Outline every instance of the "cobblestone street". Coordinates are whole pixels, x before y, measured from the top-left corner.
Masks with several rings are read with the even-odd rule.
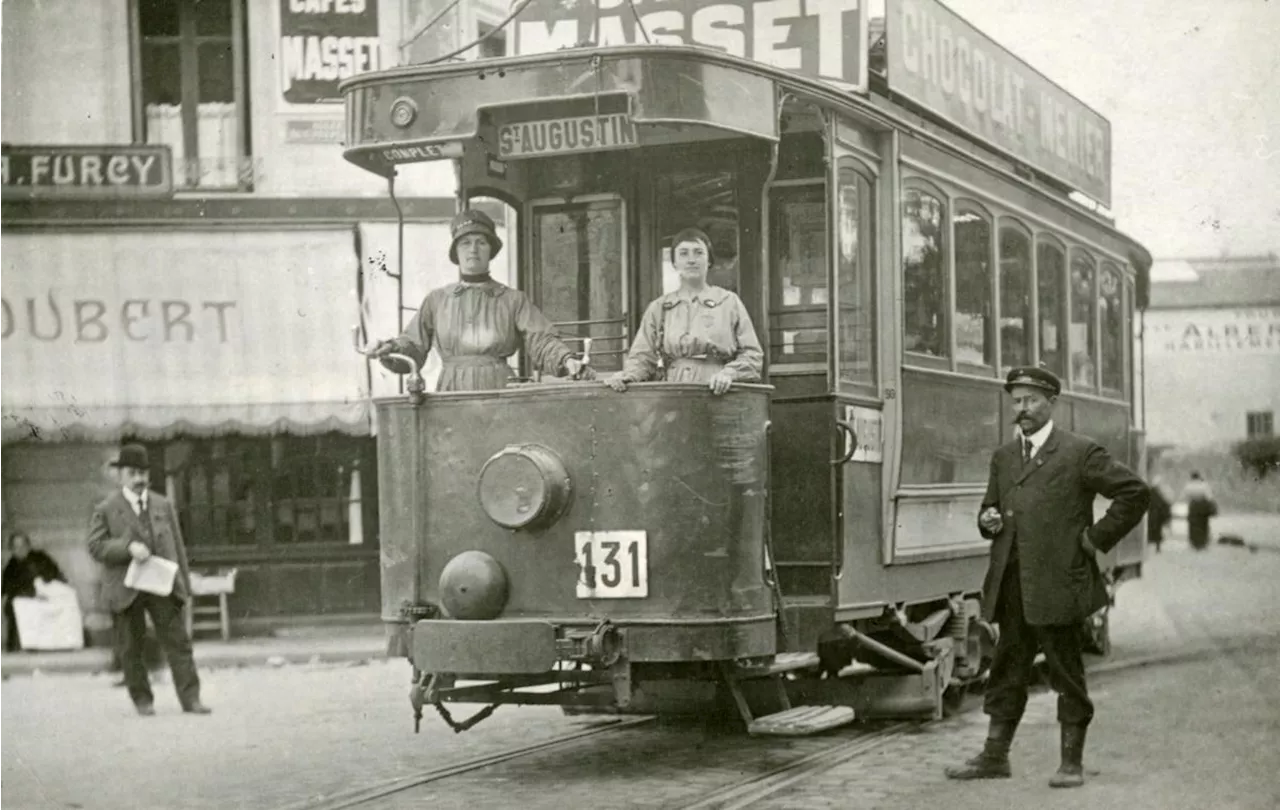
[[[1197,555],[1177,538],[1149,561],[1144,579],[1123,585],[1114,622],[1115,655],[1091,680],[1098,708],[1085,765],[1097,772],[1082,792],[1049,791],[1043,784],[1057,763],[1053,696],[1034,696],[1015,748],[1013,781],[960,786],[943,780],[941,767],[976,750],[985,734],[985,718],[978,710],[889,739],[866,753],[788,787],[752,806],[789,810],[802,808],[1025,807],[1093,807],[1154,808],[1271,808],[1280,797],[1272,764],[1280,691],[1272,674],[1280,660],[1280,620],[1274,613],[1280,576],[1280,552],[1215,546]],[[420,735],[412,734],[405,663],[381,661],[360,665],[310,665],[208,670],[202,674],[213,717],[183,716],[166,682],[157,688],[159,717],[141,719],[107,676],[55,675],[13,677],[3,684],[3,802],[7,808],[274,808],[378,783],[552,737],[600,722],[543,708],[504,708],[475,729],[456,736],[429,712]],[[408,791],[373,807],[573,807],[593,803],[616,807],[683,807],[702,792],[769,769],[812,748],[838,744],[860,732],[852,730],[805,742],[740,739],[697,727],[648,727],[596,738],[468,776]]]

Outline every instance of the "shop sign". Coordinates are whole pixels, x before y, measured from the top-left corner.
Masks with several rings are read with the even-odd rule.
[[[920,105],[977,138],[1109,207],[1111,196],[1111,137],[1110,122],[935,0],[900,0],[890,5],[886,23],[887,77],[890,90]]]
[[[1212,355],[1280,354],[1280,308],[1163,311],[1148,311],[1146,315],[1147,345],[1153,354]]]
[[[284,101],[294,104],[340,103],[339,83],[358,74],[380,68],[381,55],[376,0],[280,0],[280,35],[278,57]]]
[[[498,132],[499,158],[506,159],[537,157],[626,148],[635,146],[637,142],[636,127],[626,113],[616,113],[607,115],[574,117],[513,123],[500,126]]]
[[[342,143],[345,133],[345,121],[340,118],[300,118],[285,120],[285,139],[286,143],[335,145]]]
[[[172,158],[169,147],[160,145],[96,146],[4,146],[0,150],[0,177],[5,198],[61,197],[80,198],[167,196],[173,193]]]
[[[521,55],[552,52],[588,41],[600,47],[623,45],[701,45],[747,59],[807,75],[836,80],[866,90],[867,24],[865,0],[635,0],[531,0],[514,23],[514,52]]]

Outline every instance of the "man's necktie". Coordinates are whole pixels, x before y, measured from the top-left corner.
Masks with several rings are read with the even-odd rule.
[[[1024,465],[1029,464],[1032,456],[1033,445],[1029,438],[1024,438],[1022,441],[1022,461]]]

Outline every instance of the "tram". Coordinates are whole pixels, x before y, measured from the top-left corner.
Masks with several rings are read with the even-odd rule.
[[[345,81],[347,160],[394,183],[399,164],[453,160],[461,206],[494,199],[508,207],[514,280],[603,374],[620,367],[646,304],[671,287],[670,237],[687,225],[702,228],[715,243],[710,282],[737,292],[749,310],[767,355],[763,384],[738,384],[719,398],[699,385],[642,382],[621,395],[597,383],[542,378],[495,391],[427,393],[416,369],[404,395],[377,400],[383,611],[395,653],[412,661],[414,712],[432,705],[458,731],[501,704],[549,704],[580,712],[649,712],[724,705],[757,733],[803,734],[866,716],[940,716],[949,697],[984,675],[994,631],[979,616],[989,546],[975,528],[991,452],[1014,431],[1001,383],[1010,366],[1040,363],[1064,379],[1057,423],[1092,437],[1136,470],[1145,469],[1131,334],[1152,259],[1079,193],[1107,202],[1110,126],[1101,117],[932,0],[889,0],[887,32],[874,31],[857,0],[816,0],[808,17],[769,22],[754,2],[663,1],[683,14],[662,22],[625,4],[523,1],[504,24],[515,39],[508,56],[385,69]],[[1100,561],[1111,588],[1141,573],[1144,533],[1139,528]],[[447,707],[456,703],[489,704],[477,718],[456,722]],[[1105,610],[1085,628],[1104,653],[1108,628]]]

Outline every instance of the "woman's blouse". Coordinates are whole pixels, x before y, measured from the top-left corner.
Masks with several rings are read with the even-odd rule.
[[[551,322],[531,303],[526,294],[495,281],[482,282],[459,282],[431,291],[402,335],[395,341],[397,350],[414,358],[421,367],[434,344],[443,364],[437,387],[439,392],[501,389],[512,374],[506,359],[522,348],[531,368],[549,375],[559,375],[572,352],[558,337]]]
[[[731,373],[738,381],[757,381],[761,376],[763,353],[746,308],[736,294],[719,287],[709,286],[694,295],[680,290],[662,296],[648,306],[621,373],[623,379],[637,382],[663,378],[658,366],[660,356],[667,368],[686,360],[708,362]]]

